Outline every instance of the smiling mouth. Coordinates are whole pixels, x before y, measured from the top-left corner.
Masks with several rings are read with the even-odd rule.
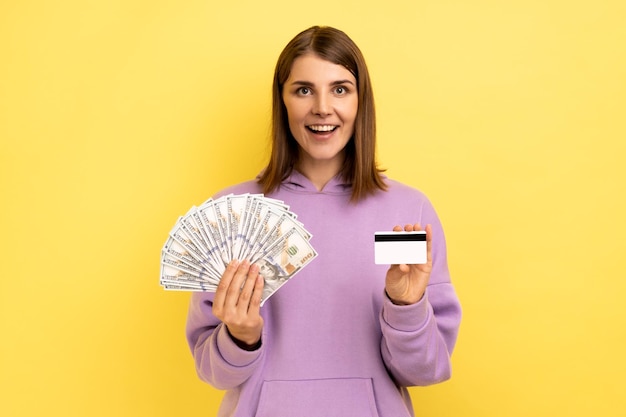
[[[318,134],[325,134],[330,133],[334,131],[339,127],[335,125],[309,125],[311,126],[306,126],[307,129],[312,132]]]

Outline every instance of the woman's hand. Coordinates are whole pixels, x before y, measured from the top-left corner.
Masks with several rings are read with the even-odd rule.
[[[213,314],[225,324],[230,334],[233,338],[247,346],[253,346],[260,341],[263,327],[263,319],[260,315],[260,305],[264,283],[263,279],[259,274],[259,269],[257,265],[244,261],[240,263],[236,261],[231,261],[223,274],[215,294],[212,309]]]
[[[429,281],[430,275],[432,268],[432,228],[428,224],[425,229],[426,233],[427,249],[427,264],[408,264],[392,265],[389,269],[386,276],[385,289],[388,296],[394,304],[403,305],[413,304],[419,301],[423,296]],[[401,226],[394,226],[393,231],[422,231],[422,227],[418,224],[413,225],[407,224],[403,230]]]

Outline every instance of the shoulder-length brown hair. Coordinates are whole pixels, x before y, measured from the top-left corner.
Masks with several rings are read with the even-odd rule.
[[[344,165],[340,173],[344,181],[352,185],[351,201],[355,202],[378,190],[387,190],[381,175],[382,169],[378,168],[376,160],[376,126],[374,100],[370,78],[364,58],[358,47],[343,31],[330,27],[314,26],[300,33],[288,43],[280,55],[275,69],[273,85],[272,130],[272,148],[269,163],[257,181],[262,185],[264,193],[268,193],[278,188],[283,180],[291,173],[298,159],[298,145],[289,129],[287,113],[282,96],[284,84],[288,78],[294,61],[299,57],[308,53],[312,53],[327,61],[343,66],[353,74],[357,81],[358,99],[358,106],[353,136],[346,146]]]

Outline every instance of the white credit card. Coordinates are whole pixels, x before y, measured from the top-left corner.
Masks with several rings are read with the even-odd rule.
[[[427,252],[426,231],[415,231],[411,232],[401,231],[399,232],[375,232],[374,241],[375,239],[375,264],[387,264],[391,265],[398,264],[423,264],[427,263]]]

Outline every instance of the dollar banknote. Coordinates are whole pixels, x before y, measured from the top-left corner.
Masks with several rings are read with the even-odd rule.
[[[257,194],[232,194],[215,199],[209,199],[198,206],[194,206],[184,215],[179,218],[170,232],[162,249],[160,283],[166,290],[215,292],[228,263],[232,260],[247,260],[258,265],[264,284],[262,304],[273,294],[316,257],[317,253],[310,243],[311,235],[284,202]]]

